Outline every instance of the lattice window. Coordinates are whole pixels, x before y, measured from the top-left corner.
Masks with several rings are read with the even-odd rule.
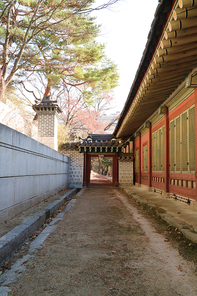
[[[162,148],[160,148],[161,154],[160,152],[160,157],[161,171],[164,172],[164,165],[165,149],[165,145],[164,147],[165,143],[164,139],[165,135],[164,126],[160,129],[160,135],[161,135],[160,139],[161,139],[160,147]]]
[[[139,150],[137,150],[136,153],[136,172],[139,172]]]
[[[156,170],[158,173],[159,169],[159,157],[160,159],[159,154],[160,149],[159,142],[159,130],[157,130],[156,133]]]
[[[175,170],[178,171],[180,171],[181,167],[181,157],[180,140],[181,140],[180,135],[180,117],[178,117],[177,119],[176,117],[175,124],[176,127],[175,132],[176,132],[175,136],[176,142],[176,146],[175,151],[176,151],[175,155],[176,159],[176,166]]]
[[[182,172],[191,172],[189,173],[195,172],[195,106],[192,106],[170,122],[170,164],[171,172],[181,173]]]
[[[153,133],[152,140],[152,171],[155,172],[163,172],[164,170],[164,126],[162,127]]]
[[[152,140],[152,171],[155,172],[156,172],[156,133],[153,133]]]
[[[171,172],[174,172],[175,170],[175,142],[174,144],[175,135],[174,135],[175,133],[175,129],[174,120],[170,122],[170,162]]]
[[[147,146],[146,144],[143,148],[143,172],[147,172],[148,167],[147,164]]]
[[[193,105],[193,107],[189,109],[189,170],[190,172],[195,171],[195,108]]]
[[[181,113],[182,121],[182,171],[187,172],[188,170],[188,120],[187,113],[188,113],[187,111],[182,114]]]

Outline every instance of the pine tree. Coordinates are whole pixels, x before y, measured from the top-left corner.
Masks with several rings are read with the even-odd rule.
[[[54,45],[56,42],[53,38],[59,38],[60,42],[64,42],[64,34],[72,39],[73,36],[77,37],[78,32],[72,31],[72,26],[76,27],[73,20],[76,20],[77,23],[87,17],[88,13],[94,9],[91,6],[95,0],[24,0],[20,1],[12,0],[0,0],[0,62],[1,66],[0,73],[0,99],[4,99],[4,92],[12,81],[16,74],[20,75],[25,69],[27,64],[34,66],[41,62],[42,53],[40,50],[46,46],[47,42],[52,41]],[[116,2],[118,0],[110,0],[105,4],[95,9],[101,9]],[[46,73],[49,78],[49,82],[55,79],[55,73]],[[58,54],[53,51],[53,56]],[[70,21],[71,26],[67,26]],[[71,41],[67,38],[68,43]],[[70,31],[66,31],[68,27]],[[39,48],[39,43],[42,46]]]

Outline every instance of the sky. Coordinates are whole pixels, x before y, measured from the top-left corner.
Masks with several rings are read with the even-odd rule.
[[[153,20],[155,11],[158,4],[158,0],[120,0],[117,4],[107,9],[101,10],[92,14],[97,17],[97,23],[102,24],[101,31],[98,41],[106,45],[106,50],[105,50],[107,57],[113,60],[118,67],[118,72],[120,76],[118,87],[114,89],[114,95],[113,112],[121,111],[126,101],[141,59],[147,41],[147,37]],[[97,0],[95,4],[99,5],[107,1]]]

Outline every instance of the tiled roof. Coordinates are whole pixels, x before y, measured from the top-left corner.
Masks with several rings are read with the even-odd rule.
[[[81,142],[79,146],[82,147],[96,147],[94,146],[101,147],[122,147],[122,143],[120,142],[110,134],[89,134],[87,138],[82,140],[84,141],[82,142]]]
[[[34,105],[33,106],[34,111],[42,110],[43,111],[47,111],[52,109],[50,108],[55,108],[55,110],[59,113],[63,112],[62,111],[59,107],[56,100],[52,100],[50,96],[45,96],[38,104],[38,102]]]
[[[188,77],[191,78],[196,74],[197,70],[197,2],[186,0],[161,0],[158,5],[148,38],[144,52],[129,94],[114,132],[115,136],[126,140],[134,135],[137,130],[151,117],[154,112],[157,112],[160,106],[165,106],[167,100],[180,88],[185,88]]]
[[[92,139],[92,141],[104,141],[108,140],[106,141],[112,141],[110,140],[114,137],[113,136],[112,134],[89,134],[89,135]]]
[[[116,152],[121,152],[123,148],[124,150],[123,144],[122,142],[114,138],[113,135],[105,134],[89,134],[87,138],[82,140],[81,142],[77,142],[67,143],[61,145],[60,150],[79,150],[79,152],[86,152],[86,151],[90,152],[94,152],[98,153],[103,152],[111,152],[109,153]]]

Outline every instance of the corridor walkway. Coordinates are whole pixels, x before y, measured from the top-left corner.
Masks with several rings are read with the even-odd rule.
[[[86,189],[81,195],[77,197],[72,208],[64,214],[64,219],[58,222],[55,231],[49,235],[38,252],[24,264],[24,270],[15,284],[10,284],[9,288],[11,291],[9,295],[26,296],[44,295],[81,296],[98,296],[113,295],[128,296],[132,295],[147,296],[158,295],[156,296],[197,295],[197,278],[193,264],[186,261],[170,245],[161,234],[156,233],[150,224],[137,210],[133,202],[118,189],[110,187],[96,187]]]

